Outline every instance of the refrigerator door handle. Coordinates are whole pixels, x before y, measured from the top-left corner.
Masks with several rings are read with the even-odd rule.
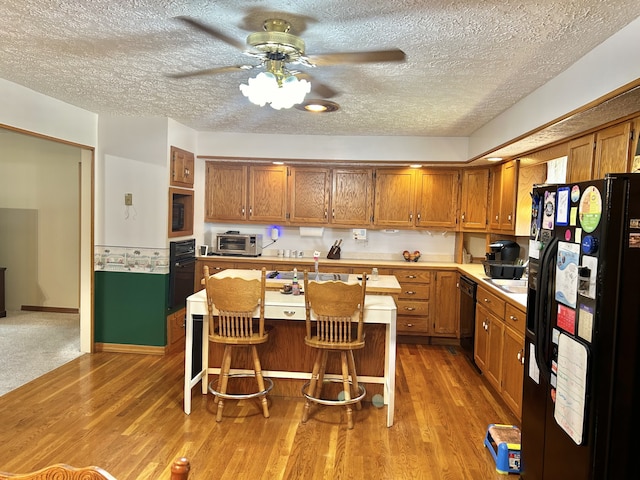
[[[554,236],[549,242],[543,252],[540,263],[537,286],[535,330],[535,360],[542,376],[548,381],[550,380],[549,352],[548,347],[550,339],[551,324],[551,307],[548,302],[549,296],[549,287],[553,287],[552,276],[554,272],[558,247],[558,239]]]

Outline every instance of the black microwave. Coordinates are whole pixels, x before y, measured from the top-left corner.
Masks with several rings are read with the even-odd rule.
[[[185,205],[181,203],[173,203],[172,208],[172,225],[171,227],[172,231],[179,231],[184,230],[185,222]]]

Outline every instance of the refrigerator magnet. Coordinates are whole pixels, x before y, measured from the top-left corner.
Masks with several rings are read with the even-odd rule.
[[[556,201],[556,192],[545,191],[544,196],[544,206],[542,218],[542,229],[553,230],[554,226],[554,221]]]
[[[556,214],[556,224],[560,226],[567,226],[569,223],[570,201],[570,191],[569,187],[560,187],[557,191]]]
[[[597,227],[599,225],[602,214],[602,199],[600,191],[594,186],[589,186],[584,191],[580,200],[578,213],[581,226],[586,233],[592,233]]]

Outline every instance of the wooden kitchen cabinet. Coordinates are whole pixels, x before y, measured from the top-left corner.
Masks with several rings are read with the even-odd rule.
[[[218,260],[213,257],[211,259],[207,258],[198,258],[196,262],[194,284],[194,292],[201,291],[204,287],[202,281],[204,277],[204,266],[208,265],[210,275],[212,275],[226,269],[231,269],[238,268],[235,262],[223,260]]]
[[[631,130],[632,122],[628,121],[596,132],[595,144],[596,142],[593,172],[595,178],[603,178],[608,173],[617,173],[628,172],[630,168]]]
[[[374,188],[373,177],[373,169],[357,168],[340,168],[332,170],[331,210],[330,223],[337,225],[365,227],[371,225],[373,213],[373,192]]]
[[[414,226],[415,204],[416,180],[414,170],[406,168],[407,169],[376,169],[375,176],[374,224],[378,226],[400,228],[408,228]]]
[[[206,162],[205,197],[205,222],[242,222],[247,219],[246,210],[248,180],[247,175],[248,167],[244,165],[231,163],[220,163]]]
[[[491,174],[490,219],[489,226],[491,231],[498,231],[502,233],[509,233],[513,234],[515,230],[515,218],[517,194],[518,160],[514,160],[502,164],[492,168]]]
[[[633,144],[632,132],[634,121],[628,121],[570,141],[568,145],[567,174],[567,182],[572,183],[603,178],[608,173],[615,173],[628,172],[631,168]]]
[[[521,414],[523,371],[525,348],[524,337],[526,314],[522,307],[506,302],[493,293],[479,285],[477,292],[475,343],[474,356],[476,363],[487,379],[500,395],[515,414],[520,418]]]
[[[428,270],[410,269],[394,269],[393,273],[400,284],[401,288],[401,292],[398,296],[397,305],[397,331],[398,335],[415,335],[424,336],[429,334],[429,330],[431,286],[432,273]]]
[[[489,196],[489,168],[478,168],[474,169],[463,169],[462,176],[460,215],[460,227],[462,231],[484,231],[487,227],[487,212]]]
[[[171,146],[170,151],[170,173],[171,171],[170,185],[173,186],[188,188],[193,188],[194,184],[194,171],[195,161],[193,153]]]
[[[501,379],[502,397],[515,414],[520,418],[521,414],[522,400],[522,389],[524,374],[524,351],[525,345],[524,340],[524,336],[520,333],[507,326],[504,331],[502,354],[502,375]]]
[[[568,145],[567,164],[567,183],[575,183],[589,180],[593,178],[593,162],[595,150],[595,134],[590,134],[570,141]]]
[[[295,167],[290,167],[289,172],[289,223],[316,224],[329,224],[329,208],[331,185],[331,170],[327,168]]]
[[[345,226],[350,227],[354,226],[365,227],[370,225],[372,219],[373,201],[373,169],[347,168],[326,169],[322,168],[291,167],[289,178],[289,224]]]
[[[172,313],[167,316],[167,350],[170,352],[174,352],[185,348],[186,308],[181,309]]]
[[[274,165],[244,165],[225,163],[206,162],[205,203],[205,222],[244,222],[248,221],[265,223],[285,221],[287,212],[287,172],[285,167]]]
[[[434,305],[430,332],[432,336],[456,337],[459,336],[459,320],[458,316],[459,296],[458,282],[459,274],[455,271],[437,271],[433,274],[434,282]]]
[[[460,178],[460,171],[456,169],[420,169],[415,171],[417,181],[415,226],[417,227],[453,230],[457,227],[458,197]]]

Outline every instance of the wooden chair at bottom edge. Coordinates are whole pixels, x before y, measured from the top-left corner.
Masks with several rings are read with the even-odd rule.
[[[75,468],[68,465],[60,464],[56,464],[34,472],[23,474],[16,474],[0,472],[0,480],[118,480],[100,467],[93,466],[79,468]],[[190,467],[190,461],[183,457],[175,460],[172,465],[170,480],[187,480],[189,475]]]

